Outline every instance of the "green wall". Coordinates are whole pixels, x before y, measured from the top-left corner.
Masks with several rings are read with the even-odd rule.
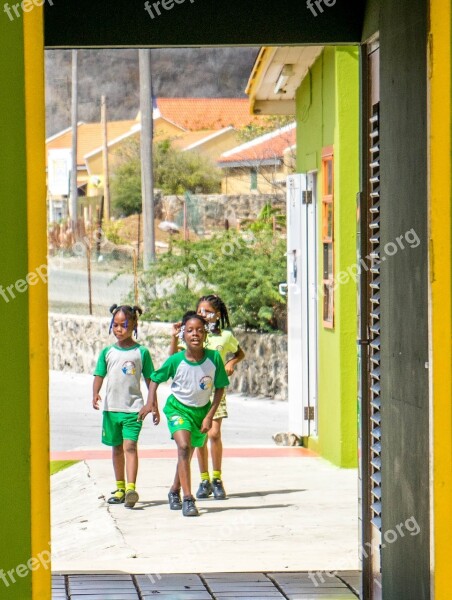
[[[334,265],[335,276],[356,264],[356,195],[359,190],[359,68],[358,49],[350,47],[326,48],[302,83],[296,95],[297,115],[297,171],[302,172],[318,169],[318,282],[320,286],[322,277],[321,208],[322,184],[321,177],[321,156],[323,147],[334,145],[334,250],[335,254]],[[318,450],[322,456],[341,467],[355,467],[357,463],[357,385],[356,319],[357,287],[352,277],[348,277],[348,281],[335,287],[335,326],[333,330],[324,328],[322,321],[322,298],[319,294],[318,439],[310,439],[310,445]]]
[[[0,339],[0,355],[3,361],[1,394],[2,418],[2,433],[0,437],[0,451],[4,491],[0,521],[1,525],[0,566],[5,572],[25,563],[31,558],[30,461],[30,436],[28,318],[28,294],[12,290],[16,298],[5,292],[8,303],[0,294],[0,303],[3,327]],[[27,240],[27,220],[24,75],[24,63],[22,19],[10,21],[3,13],[0,18],[0,113],[3,121],[0,130],[0,169],[2,216],[0,231],[0,284],[4,288],[25,277],[28,271]],[[8,585],[0,578],[0,598],[24,600],[31,597],[31,576],[19,577],[13,574],[15,583],[6,575]],[[47,314],[43,313],[42,318],[46,320]]]

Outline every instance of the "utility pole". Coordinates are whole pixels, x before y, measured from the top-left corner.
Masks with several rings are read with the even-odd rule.
[[[155,261],[154,205],[153,188],[153,171],[152,150],[153,128],[152,86],[151,75],[151,49],[139,49],[140,96],[141,124],[141,151],[142,195],[143,229],[143,269],[148,269],[151,263]]]
[[[101,118],[103,141],[103,170],[104,180],[103,184],[104,196],[104,217],[106,221],[110,221],[110,200],[109,177],[108,143],[107,120],[107,106],[106,95],[101,95]]]
[[[71,103],[71,116],[72,138],[72,157],[70,195],[70,213],[72,233],[74,242],[78,237],[78,218],[77,220],[78,204],[77,173],[77,148],[78,104],[78,50],[72,50],[72,80]]]

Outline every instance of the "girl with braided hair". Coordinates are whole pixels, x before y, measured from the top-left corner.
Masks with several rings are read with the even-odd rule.
[[[128,508],[133,508],[139,498],[136,488],[136,481],[138,469],[138,459],[137,444],[142,425],[139,413],[144,404],[140,386],[142,374],[149,389],[151,374],[155,371],[149,350],[132,339],[134,333],[137,338],[138,317],[143,313],[139,306],[118,305],[114,304],[110,309],[112,316],[109,333],[113,332],[117,343],[108,346],[101,351],[94,373],[93,394],[92,406],[97,411],[102,400],[100,392],[105,377],[107,376],[107,383],[103,411],[102,442],[112,448],[112,459],[116,482],[116,489],[108,500],[109,504],[124,504]]]
[[[230,324],[228,312],[226,305],[218,295],[211,294],[200,297],[197,303],[196,313],[206,319],[209,329],[205,348],[218,351],[224,364],[227,375],[232,375],[238,362],[244,359],[245,355],[238,342],[230,329]],[[213,418],[212,426],[208,433],[213,471],[211,481],[208,466],[208,454],[207,439],[205,444],[197,449],[197,454],[201,480],[196,496],[200,499],[209,497],[213,493],[215,499],[226,499],[226,494],[222,478],[222,463],[223,447],[221,433],[222,420],[228,417],[226,395],[224,393]],[[174,323],[173,328],[173,333],[170,351],[171,355],[178,351],[177,337],[180,330],[180,323]]]

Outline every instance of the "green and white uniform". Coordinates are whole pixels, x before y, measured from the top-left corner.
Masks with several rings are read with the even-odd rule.
[[[229,354],[235,354],[239,348],[239,343],[231,331],[226,329],[217,334],[209,333],[207,337],[207,343],[206,347],[213,350],[216,350],[220,355],[224,364],[227,362],[227,358]],[[224,393],[214,417],[216,419],[228,417],[226,397],[226,393]]]
[[[149,380],[154,369],[149,350],[143,346],[137,344],[128,348],[122,348],[116,345],[111,345],[103,349],[99,357],[94,372],[94,376],[107,377],[107,382],[104,403],[104,415],[102,437],[103,443],[115,446],[121,444],[124,439],[130,439],[137,441],[143,423],[137,420],[137,415],[144,403],[140,387],[141,375]]]
[[[162,366],[151,375],[152,381],[160,384],[172,379],[171,389],[172,393],[168,398],[163,411],[167,417],[168,425],[172,438],[175,431],[182,430],[187,430],[191,432],[191,442],[194,447],[203,446],[207,434],[203,434],[200,430],[203,420],[209,411],[211,406],[210,398],[213,390],[226,387],[229,383],[220,354],[210,349],[205,349],[203,359],[198,362],[187,361],[185,351],[179,352],[169,357]]]

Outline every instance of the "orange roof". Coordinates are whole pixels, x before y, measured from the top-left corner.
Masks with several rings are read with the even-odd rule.
[[[253,123],[261,123],[261,117],[250,114],[249,100],[238,98],[157,98],[157,108],[160,112],[161,116],[191,131],[203,130],[216,130],[231,126],[238,128]]]
[[[223,166],[227,166],[231,163],[247,163],[267,161],[271,161],[283,157],[284,151],[296,144],[296,127],[294,123],[254,139],[223,153],[220,157],[219,164]]]
[[[77,165],[85,165],[84,156],[103,145],[102,128],[102,123],[80,123],[77,129],[78,133],[77,156]],[[138,123],[134,120],[128,120],[126,121],[112,121],[107,124],[107,139],[110,141],[130,131],[131,127]],[[72,140],[72,130],[68,129],[51,137],[46,144],[47,149],[62,149],[71,148]]]

